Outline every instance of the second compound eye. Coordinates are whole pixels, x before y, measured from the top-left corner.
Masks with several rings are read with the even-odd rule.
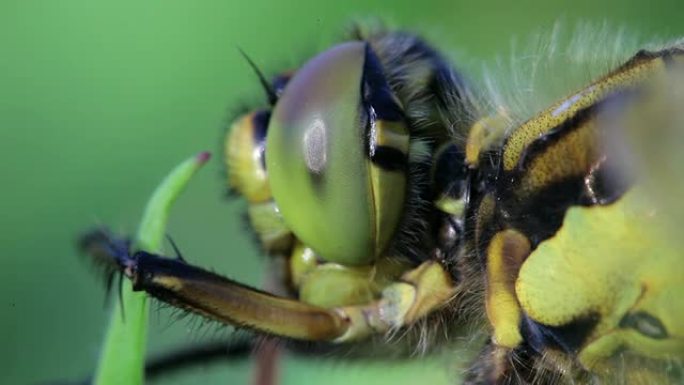
[[[296,236],[327,260],[350,265],[368,264],[387,248],[399,222],[405,198],[409,135],[399,106],[394,100],[378,60],[365,42],[351,42],[341,44],[315,57],[301,68],[288,83],[275,107],[269,124],[266,148],[266,162],[272,193],[285,221]]]

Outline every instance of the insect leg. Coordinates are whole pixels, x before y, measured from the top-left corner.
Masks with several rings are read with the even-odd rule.
[[[521,318],[521,312],[515,292],[515,282],[520,267],[530,252],[530,243],[524,235],[514,230],[504,230],[494,235],[487,249],[487,270],[486,309],[489,320],[493,327],[493,340],[499,346],[513,348],[519,345],[523,340],[519,330]]]
[[[455,287],[450,276],[438,262],[429,261],[404,274],[399,282],[389,285],[383,292],[379,300],[369,304],[328,309],[273,295],[248,287],[226,278],[180,261],[165,258],[144,252],[138,252],[122,265],[124,274],[133,281],[133,290],[143,290],[163,301],[218,321],[267,333],[300,340],[345,342],[408,325],[438,308],[444,306],[455,293]]]
[[[162,257],[145,252],[136,252],[123,266],[124,274],[132,280],[134,290],[144,291],[161,300],[218,321],[241,327],[245,327],[272,334],[303,340],[330,340],[342,335],[348,327],[347,322],[340,314],[333,311],[309,305],[293,300],[275,296],[241,284],[221,276],[183,262]]]
[[[92,255],[96,261],[120,272],[133,282],[133,290],[146,292],[159,300],[217,321],[266,333],[296,339],[313,341],[332,340],[344,334],[349,326],[349,320],[337,311],[309,305],[298,301],[273,295],[244,285],[219,275],[189,264],[179,259],[172,259],[141,251],[131,254],[105,232],[98,230],[82,238],[81,247]]]
[[[382,333],[412,324],[419,319],[432,312],[446,305],[454,296],[456,292],[456,286],[451,276],[440,263],[431,260],[423,263],[414,269],[403,274],[399,281],[389,285],[383,291],[380,300],[365,305],[342,307],[338,309],[351,319],[349,328],[345,334],[335,340],[341,342],[359,339],[375,333]]]
[[[563,373],[554,372],[552,368],[537,364],[535,360],[539,357],[530,356],[528,350],[523,348],[514,349],[498,346],[490,342],[483,349],[477,358],[473,362],[465,375],[464,385],[550,385],[567,384],[559,380]]]
[[[411,324],[427,314],[445,305],[455,295],[456,287],[450,274],[437,261],[427,261],[402,275],[400,279],[385,288],[379,299],[366,304],[325,308],[270,294],[244,285],[187,263],[182,260],[166,258],[142,251],[131,254],[119,248],[120,244],[101,232],[85,236],[82,248],[94,254],[99,262],[106,261],[133,282],[133,290],[145,292],[160,300],[217,321],[266,333],[300,340],[345,342],[363,338],[371,334],[382,333]]]

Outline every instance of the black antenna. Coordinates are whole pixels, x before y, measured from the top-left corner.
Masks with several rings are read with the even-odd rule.
[[[120,304],[122,322],[126,323],[125,322],[125,311],[123,295],[123,281],[124,277],[123,273],[119,273],[118,278],[118,286],[119,306]]]
[[[113,282],[114,279],[116,275],[116,271],[112,271],[107,273],[106,280],[106,286],[105,299],[104,303],[106,309],[110,303],[110,299]]]
[[[271,105],[275,104],[277,100],[277,96],[275,91],[273,90],[272,85],[268,82],[263,74],[257,66],[252,60],[241,48],[237,47],[238,51],[240,52],[243,57],[248,63],[258,77],[263,89],[267,96],[268,100]]]
[[[166,234],[166,235],[168,241],[171,245],[173,249],[177,259],[183,262],[186,262],[180,250],[172,238],[169,234]]]

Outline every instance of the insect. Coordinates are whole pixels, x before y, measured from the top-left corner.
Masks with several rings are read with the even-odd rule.
[[[297,70],[280,74],[270,81],[258,72],[270,105],[236,118],[227,135],[225,148],[229,187],[249,202],[247,218],[264,251],[282,264],[282,286],[277,295],[252,288],[183,261],[141,251],[130,253],[106,235],[89,237],[88,249],[107,249],[106,262],[133,282],[133,287],[162,301],[216,321],[291,340],[315,342],[328,347],[388,345],[390,350],[425,351],[454,342],[441,336],[451,333],[482,333],[486,338],[470,340],[480,352],[463,370],[465,385],[523,384],[674,383],[681,381],[684,347],[684,257],[676,241],[668,237],[668,216],[652,198],[654,184],[634,163],[642,154],[628,141],[644,137],[644,123],[656,122],[655,135],[677,122],[655,120],[653,101],[670,101],[668,87],[681,81],[684,47],[681,43],[638,52],[619,66],[525,120],[514,119],[505,105],[495,109],[441,54],[417,36],[403,32],[358,28],[347,40],[315,56]]]

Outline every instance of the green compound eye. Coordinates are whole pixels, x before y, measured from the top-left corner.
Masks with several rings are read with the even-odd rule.
[[[402,110],[389,87],[377,58],[368,45],[362,42],[351,42],[341,44],[315,57],[299,70],[289,82],[275,107],[269,124],[266,146],[266,166],[273,195],[286,223],[297,237],[326,260],[348,265],[360,265],[370,263],[387,248],[400,220],[405,198],[409,137]]]

